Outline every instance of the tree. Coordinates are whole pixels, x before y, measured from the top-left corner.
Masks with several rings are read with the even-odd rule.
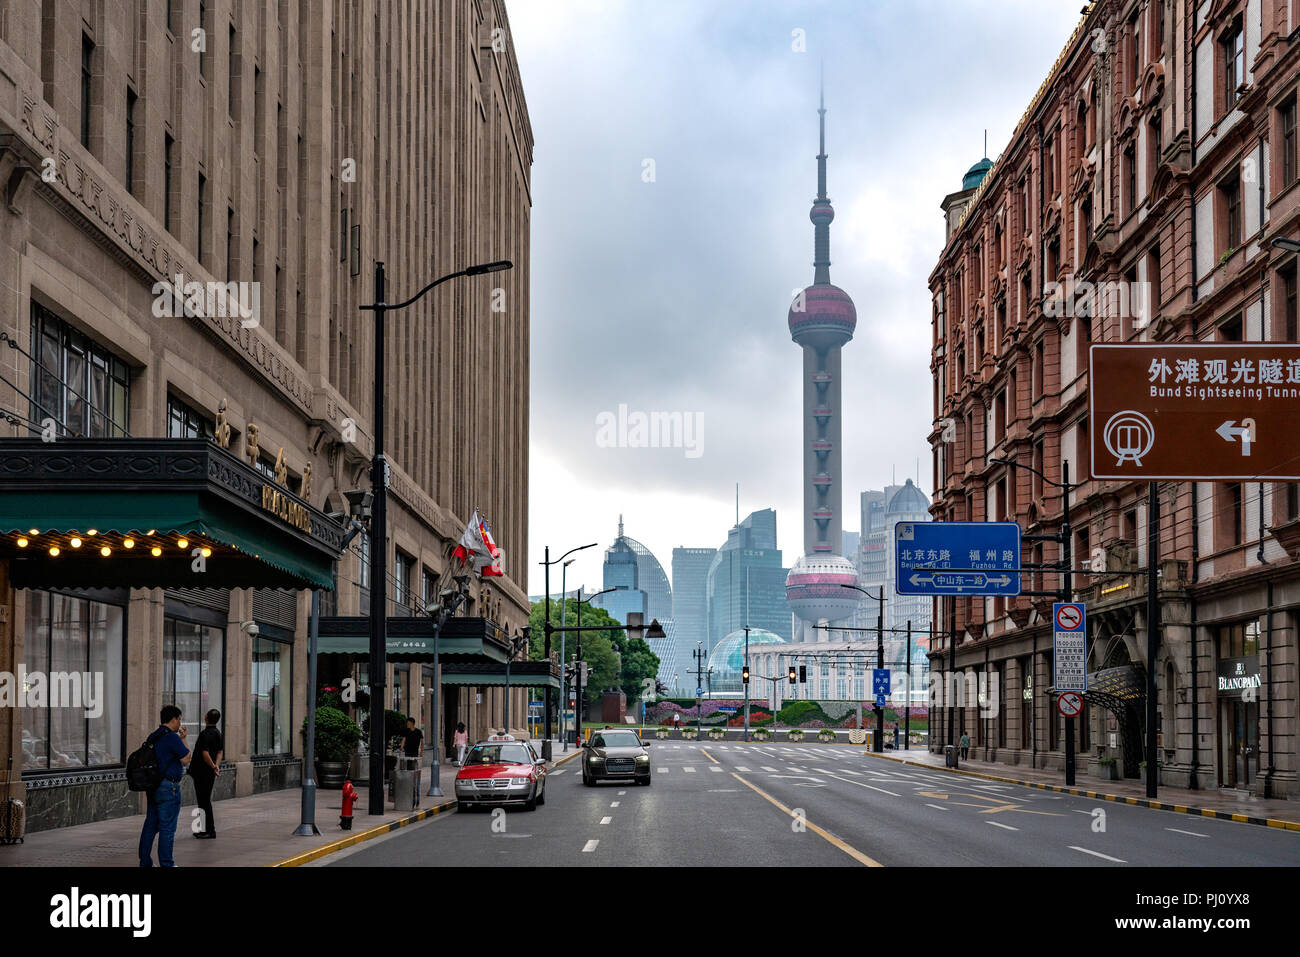
[[[620,644],[623,649],[622,658],[622,679],[621,686],[629,701],[645,697],[658,691],[657,675],[660,663],[659,659],[651,650],[645,640],[639,637],[625,638]]]
[[[581,621],[578,620],[579,605],[576,599],[568,599],[565,619],[568,625],[594,626],[611,625],[616,626],[608,630],[567,634],[565,641],[566,666],[575,660],[579,636],[581,640],[583,658],[588,664],[588,678],[584,700],[588,703],[598,703],[602,692],[619,684],[619,677],[612,641],[622,641],[623,633],[617,620],[600,608],[594,608],[584,602],[581,606]],[[530,616],[529,658],[540,661],[544,654],[545,640],[544,633],[545,601],[533,603]],[[551,603],[551,624],[559,628],[561,618],[559,601]],[[558,655],[561,635],[555,634],[552,639],[552,650]]]

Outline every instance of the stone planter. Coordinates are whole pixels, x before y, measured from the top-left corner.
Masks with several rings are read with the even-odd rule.
[[[836,740],[836,736],[833,731],[823,730],[818,733],[817,738],[819,741],[826,742],[833,742]]]
[[[1108,764],[1097,764],[1094,768],[1094,774],[1102,780],[1111,781],[1116,781],[1120,779],[1120,768],[1117,762]]]
[[[791,729],[787,732],[787,736],[790,741],[803,741],[805,736],[804,733],[801,729]]]
[[[331,761],[317,760],[315,764],[317,785],[320,789],[337,790],[342,789],[344,783],[348,776],[349,762],[345,761]]]
[[[661,728],[656,730],[655,734],[656,738],[661,739],[666,739],[670,736],[671,732],[669,729]]]

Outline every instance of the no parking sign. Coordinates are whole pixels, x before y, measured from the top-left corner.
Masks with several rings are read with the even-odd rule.
[[[1087,692],[1086,608],[1083,603],[1058,603],[1053,604],[1054,658],[1054,687],[1057,692],[1068,691]]]

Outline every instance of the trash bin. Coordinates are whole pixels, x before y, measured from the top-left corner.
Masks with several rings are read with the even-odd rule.
[[[419,787],[419,757],[398,757],[390,778],[395,811],[412,811],[418,803]]]
[[[945,752],[945,766],[952,768],[958,768],[958,758],[959,752],[957,747],[953,745],[946,745],[944,750]]]

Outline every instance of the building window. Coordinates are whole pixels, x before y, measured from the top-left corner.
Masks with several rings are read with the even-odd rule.
[[[425,610],[433,608],[438,604],[438,588],[439,576],[435,573],[426,568],[423,573],[422,580],[422,602]]]
[[[830,683],[828,678],[822,678],[820,681],[820,697],[824,700],[829,700],[830,696]]]
[[[1242,315],[1239,313],[1224,320],[1220,325],[1218,331],[1220,341],[1231,342],[1239,342],[1244,341],[1244,332]]]
[[[415,559],[396,550],[393,580],[393,602],[395,607],[394,614],[401,616],[410,616],[413,598],[411,592],[411,586],[415,568]]]
[[[1294,95],[1279,109],[1281,133],[1282,187],[1288,187],[1295,181],[1297,174],[1297,145],[1296,140],[1297,102]]]
[[[1231,176],[1222,182],[1219,187],[1225,226],[1223,238],[1225,251],[1232,251],[1240,246],[1242,237],[1242,215],[1240,181],[1238,174],[1234,172]]]
[[[92,85],[93,80],[92,63],[95,45],[88,35],[83,34],[82,39],[81,72],[81,98],[80,141],[82,146],[89,150],[90,146]]]
[[[263,628],[261,635],[253,638],[250,701],[251,705],[252,755],[283,754],[290,750],[289,737],[292,645],[287,641],[266,636],[267,628]]]
[[[211,47],[211,32],[208,6],[206,0],[199,0],[199,24],[205,41],[200,50],[200,77],[205,80],[210,79]]]
[[[192,741],[204,726],[204,714],[213,707],[221,710],[223,703],[224,649],[224,633],[221,628],[167,616],[164,621],[162,702],[177,705],[182,711],[182,722]]]
[[[1294,261],[1290,266],[1281,272],[1283,283],[1283,323],[1285,342],[1296,343],[1298,331],[1297,324],[1297,273]]]
[[[200,264],[207,266],[207,252],[205,244],[206,225],[205,220],[205,209],[207,205],[207,179],[201,172],[198,176],[197,214],[197,247]]]
[[[1130,91],[1136,91],[1140,79],[1142,59],[1140,19],[1141,15],[1138,11],[1130,22],[1130,52],[1131,56],[1130,71]]]
[[[367,613],[370,606],[370,544],[368,534],[362,532],[359,538],[359,570],[358,581],[360,592],[360,603],[363,614]]]
[[[94,686],[60,684],[60,693],[81,693],[76,707],[50,707],[52,686],[47,679],[43,706],[22,708],[23,770],[50,770],[115,765],[123,763],[122,739],[124,719],[124,607],[54,592],[33,590],[26,592],[25,659],[29,685],[25,690],[29,696],[33,693],[32,677],[39,674],[48,678],[51,672],[74,673],[82,680],[88,674]],[[88,709],[86,691],[96,695],[96,709]],[[99,710],[98,716],[89,717],[90,710]]]
[[[163,185],[164,205],[164,226],[170,232],[172,228],[172,219],[171,214],[173,159],[173,151],[174,141],[172,135],[164,133],[164,181]]]
[[[1245,84],[1244,57],[1244,33],[1241,20],[1239,18],[1221,41],[1222,53],[1224,60],[1224,112],[1234,109],[1239,97],[1238,90]]]
[[[212,438],[214,434],[214,427],[207,418],[179,399],[169,394],[167,404],[167,438]]]
[[[1124,151],[1124,162],[1126,189],[1126,208],[1130,214],[1136,210],[1138,201],[1137,192],[1137,179],[1136,152],[1134,144],[1130,144]]]
[[[33,301],[32,307],[31,372],[33,387],[31,418],[37,424],[51,418],[62,428],[63,434],[76,437],[119,437],[128,435],[129,372],[125,363],[73,329],[48,310]]]
[[[227,214],[226,245],[226,282],[231,282],[233,278],[234,250],[234,220],[235,216],[233,208],[228,207]]]
[[[134,116],[137,100],[137,96],[134,91],[128,88],[126,95],[126,132],[125,155],[125,187],[128,193],[134,193],[134,163],[135,141],[135,120]]]
[[[233,24],[229,29],[228,74],[228,113],[232,119],[238,119],[238,89],[236,81],[237,33]]]
[[[1227,501],[1227,525],[1230,535],[1230,544],[1240,544],[1243,540],[1243,506],[1244,502],[1243,485],[1239,482],[1230,482],[1225,484],[1225,497]]]
[[[166,8],[166,28],[170,33],[175,34],[175,17],[176,13],[175,9],[180,0],[165,0]]]

